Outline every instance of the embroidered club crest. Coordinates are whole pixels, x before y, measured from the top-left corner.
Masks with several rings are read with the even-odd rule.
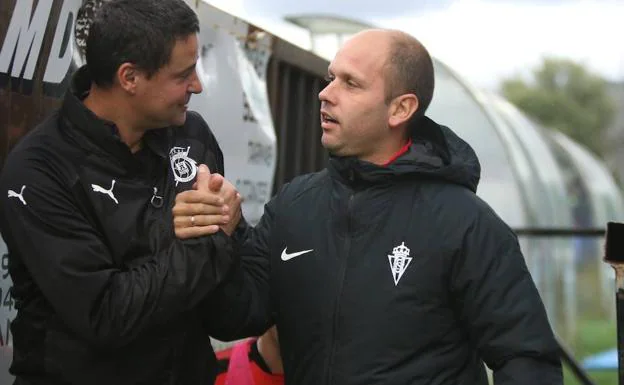
[[[410,250],[402,241],[401,245],[394,248],[392,255],[388,255],[392,275],[396,286],[404,273],[411,262],[413,258],[409,256]]]
[[[181,147],[173,147],[170,151],[170,162],[176,183],[176,187],[181,182],[188,182],[194,179],[197,173],[197,163],[192,159],[187,156],[190,150],[190,146],[185,149]]]

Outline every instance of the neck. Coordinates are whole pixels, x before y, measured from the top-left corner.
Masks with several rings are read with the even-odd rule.
[[[131,114],[128,114],[127,103],[119,102],[124,99],[116,94],[114,90],[104,90],[92,84],[89,94],[83,101],[85,106],[101,119],[114,123],[118,131],[121,141],[127,145],[132,153],[134,153],[141,149],[143,136],[146,130],[141,128],[130,118]]]
[[[268,367],[273,374],[283,374],[283,369],[282,360],[280,354],[280,349],[278,343],[275,339],[268,335],[264,334],[258,338],[257,343],[258,350]]]
[[[403,137],[399,138],[394,138],[388,141],[377,146],[374,153],[367,156],[360,157],[360,161],[361,160],[381,166],[385,166],[395,160],[401,153],[404,149],[405,146],[409,143],[410,139]]]

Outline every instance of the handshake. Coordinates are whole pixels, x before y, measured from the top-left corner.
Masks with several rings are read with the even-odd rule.
[[[181,239],[193,238],[216,233],[221,229],[228,235],[232,235],[242,217],[241,208],[242,198],[233,185],[218,173],[212,174],[207,166],[203,164],[198,167],[197,179],[193,186],[193,189],[182,192],[177,195],[173,209],[173,216],[175,235]]]

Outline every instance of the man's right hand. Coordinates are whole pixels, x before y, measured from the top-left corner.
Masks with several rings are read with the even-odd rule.
[[[209,188],[209,184],[211,177],[208,167],[202,164],[198,169],[197,180],[195,184],[194,189],[185,191],[177,194],[174,206],[172,210],[173,214],[174,228],[175,234],[178,238],[183,239],[193,238],[213,234],[219,231],[220,226],[225,224],[229,221],[228,212],[228,208],[225,204],[225,200],[220,194],[218,190],[214,191]],[[213,181],[213,187],[217,186]]]
[[[176,196],[176,202],[173,209],[175,235],[182,240],[216,233],[220,228],[229,235],[233,233],[241,217],[241,198],[233,185],[219,174],[211,174],[207,166],[199,165],[197,179],[193,190],[184,191]]]

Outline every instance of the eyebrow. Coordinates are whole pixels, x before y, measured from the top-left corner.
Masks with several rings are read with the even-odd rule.
[[[180,75],[185,74],[192,71],[196,67],[197,63],[197,61],[190,66],[183,70],[178,72],[177,75]]]
[[[333,69],[328,67],[328,70],[326,74],[340,77],[344,77],[352,79],[358,82],[365,82],[364,77],[363,77],[358,73],[354,71],[349,72],[345,71],[338,71],[338,73]]]

